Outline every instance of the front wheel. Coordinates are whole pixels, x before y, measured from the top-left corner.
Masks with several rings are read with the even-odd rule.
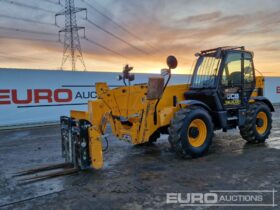
[[[265,104],[261,102],[257,102],[251,105],[250,105],[247,111],[247,116],[246,121],[244,126],[240,126],[240,133],[243,138],[247,141],[251,143],[263,143],[269,136],[271,131],[272,125],[272,120],[270,108]]]
[[[195,157],[199,157],[205,154],[208,150],[212,142],[213,134],[213,125],[211,117],[207,111],[201,107],[196,106],[192,106],[187,108],[179,110],[174,116],[171,122],[169,129],[169,141],[172,147],[180,157],[184,157],[188,156]]]

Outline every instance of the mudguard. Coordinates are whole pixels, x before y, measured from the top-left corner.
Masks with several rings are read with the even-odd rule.
[[[202,102],[198,100],[185,100],[178,103],[180,104],[189,106],[193,105],[197,105],[202,107],[208,111],[209,112],[211,112],[211,110],[209,106],[203,102]]]
[[[252,97],[251,100],[262,102],[264,103],[270,108],[271,112],[274,112],[275,110],[271,102],[270,101],[270,100],[263,96],[258,96],[256,97]]]

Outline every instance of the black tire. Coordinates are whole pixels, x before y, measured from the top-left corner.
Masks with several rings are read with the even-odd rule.
[[[247,115],[245,125],[239,127],[242,138],[246,140],[247,142],[252,143],[262,143],[266,141],[270,134],[272,126],[272,122],[271,111],[269,107],[264,103],[260,102],[256,102],[256,103],[249,105],[249,107],[247,111]],[[257,117],[260,112],[264,112],[267,117],[267,124],[265,132],[262,133],[258,132],[257,127],[259,127],[258,123],[258,119]]]
[[[208,150],[212,142],[213,134],[213,125],[211,117],[207,111],[201,107],[197,106],[190,106],[192,107],[185,108],[180,110],[174,114],[174,118],[171,121],[169,129],[169,137],[168,139],[170,143],[172,148],[176,153],[180,157],[192,156],[193,158],[200,157],[205,154]],[[203,144],[198,146],[194,146],[191,142],[190,131],[190,124],[195,120],[199,120],[203,121],[206,127],[206,136],[204,139]]]

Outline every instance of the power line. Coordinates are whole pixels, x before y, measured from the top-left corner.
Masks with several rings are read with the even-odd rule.
[[[94,41],[87,38],[82,38],[85,40],[103,49],[107,51],[122,57],[125,58],[127,58],[125,56],[113,50],[108,48],[105,46]]]
[[[86,19],[87,22],[88,20],[88,22],[102,31],[110,35],[116,39],[128,45],[138,51],[144,54],[149,54],[149,53],[139,48],[123,39],[111,32],[105,29],[91,20],[90,19]]]
[[[56,2],[49,0],[42,0],[45,1],[49,3],[54,4],[59,6],[63,6],[60,2],[59,0]]]
[[[94,6],[86,1],[87,0],[80,0],[83,2],[87,5],[92,9],[96,11],[99,14],[105,18],[113,23],[117,26],[122,30],[124,31],[136,39],[142,42],[146,42],[145,41],[133,33],[129,30],[124,27],[120,24],[118,23],[110,17],[102,12]],[[146,44],[153,48],[153,47],[146,43],[144,44]]]
[[[40,42],[48,42],[61,43],[57,40],[42,39],[32,38],[20,37],[4,36],[0,35],[0,38],[6,39],[10,39],[23,40],[31,41]]]
[[[22,21],[32,23],[34,23],[46,25],[50,25],[57,26],[54,24],[49,23],[36,20],[29,19],[16,17],[7,15],[0,14],[0,17],[11,19]]]
[[[7,39],[25,40],[29,41],[40,42],[47,42],[62,43],[58,40],[42,39],[32,38],[20,37],[16,37],[6,36],[0,35],[0,38]],[[126,58],[125,56],[115,51],[108,48],[103,45],[96,42],[87,38],[81,38],[88,42],[97,46],[107,51],[122,57],[125,58]]]
[[[57,35],[56,33],[46,32],[32,30],[24,29],[16,28],[8,27],[0,26],[0,29],[13,31],[27,33],[37,34],[44,35]]]
[[[0,0],[0,1],[8,3],[14,5],[27,8],[36,10],[40,10],[45,12],[52,13],[54,14],[55,12],[50,10],[34,6],[30,5],[17,2],[9,0]]]
[[[144,40],[140,37],[123,26],[115,21],[114,19],[107,15],[103,13],[95,7],[90,3],[89,2],[85,2],[85,0],[80,0],[82,1],[101,15],[109,20],[117,26],[122,30],[126,32],[131,36],[139,41],[144,42],[144,44],[151,48],[155,50],[157,50],[157,48],[156,48],[152,45],[148,43],[148,42]],[[107,10],[95,0],[93,0],[96,4],[104,10]]]

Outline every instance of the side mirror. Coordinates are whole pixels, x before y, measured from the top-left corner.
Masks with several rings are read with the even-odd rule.
[[[168,56],[167,59],[167,64],[170,70],[171,69],[175,69],[177,67],[178,63],[176,57],[171,55],[172,56]]]

